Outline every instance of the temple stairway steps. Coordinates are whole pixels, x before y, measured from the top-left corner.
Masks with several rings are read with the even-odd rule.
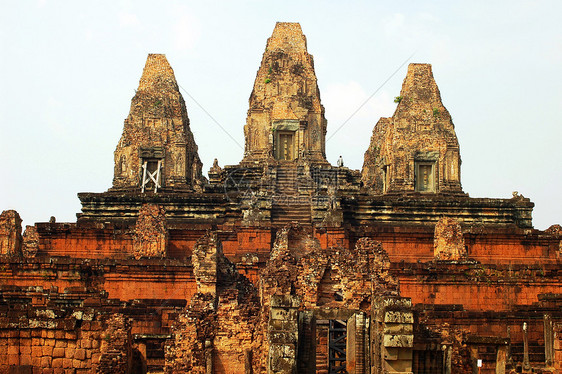
[[[309,198],[298,194],[297,170],[296,165],[291,164],[277,166],[276,191],[272,206],[271,216],[272,224],[278,227],[295,222],[308,226],[311,222],[311,208]]]
[[[291,195],[297,193],[297,171],[295,166],[291,165],[292,166],[279,166],[277,169],[277,180],[276,189],[277,193],[283,194],[287,194]]]
[[[311,208],[309,203],[304,204],[300,202],[295,201],[294,203],[282,204],[272,204],[271,216],[272,224],[277,227],[286,225],[292,223],[298,223],[302,225],[311,225]]]

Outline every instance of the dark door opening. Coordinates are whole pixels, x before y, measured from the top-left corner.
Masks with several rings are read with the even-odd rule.
[[[347,333],[347,326],[346,321],[340,320],[329,320],[329,357],[328,364],[329,362],[328,374],[334,374],[347,373],[346,368],[346,355]]]

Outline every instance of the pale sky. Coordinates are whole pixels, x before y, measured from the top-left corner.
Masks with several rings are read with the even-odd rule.
[[[562,1],[544,1],[216,1],[0,1],[0,210],[17,209],[27,225],[57,217],[57,222],[75,222],[80,207],[77,192],[104,192],[112,185],[114,152],[148,53],[165,53],[179,83],[205,110],[183,92],[205,175],[217,156],[220,166],[236,164],[242,159],[243,132],[249,97],[267,40],[277,21],[299,22],[308,40],[308,51],[314,56],[316,73],[328,124],[327,158],[333,165],[341,153],[348,167],[360,170],[374,125],[381,116],[392,116],[407,68],[406,64],[377,92],[396,69],[414,53],[409,62],[431,63],[444,104],[452,115],[461,148],[463,190],[473,197],[510,198],[514,190],[535,202],[533,224],[540,230],[562,221],[562,175],[560,142],[562,138]],[[375,92],[374,97],[333,136],[334,132]],[[205,111],[212,115],[237,142],[224,133]]]

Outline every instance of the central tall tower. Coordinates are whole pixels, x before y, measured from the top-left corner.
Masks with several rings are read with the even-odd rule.
[[[268,40],[249,101],[249,109],[246,124],[244,128],[245,138],[245,150],[243,162],[258,162],[268,160],[277,160],[281,162],[292,162],[298,160],[307,160],[313,163],[326,163],[325,152],[325,138],[327,122],[325,118],[314,69],[313,57],[307,51],[306,38],[302,32],[300,24],[277,22],[272,35]]]

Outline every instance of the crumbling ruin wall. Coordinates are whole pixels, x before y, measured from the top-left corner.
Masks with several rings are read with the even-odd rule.
[[[104,323],[100,351],[101,354],[99,362],[96,366],[95,372],[101,374],[108,374],[112,373],[119,374],[126,374],[130,373],[132,366],[132,353],[130,323],[127,317],[119,313],[115,313],[108,316]]]
[[[260,308],[256,289],[249,280],[242,276],[222,252],[222,245],[216,232],[209,232],[198,240],[193,251],[192,259],[197,286],[197,291],[186,310],[180,316],[173,328],[174,338],[166,349],[166,371],[170,373],[199,373],[262,372],[263,360],[260,356],[261,336],[256,331],[260,318]]]
[[[341,247],[321,248],[320,244],[309,229],[294,224],[286,226],[278,231],[271,255],[265,267],[260,273],[260,293],[262,309],[262,328],[267,327],[262,351],[268,353],[267,366],[270,373],[288,373],[300,370],[312,370],[318,357],[310,356],[317,345],[321,351],[316,355],[326,354],[321,336],[324,330],[319,330],[318,343],[314,334],[312,325],[315,313],[320,313],[321,318],[349,320],[353,327],[348,369],[355,373],[365,373],[367,362],[366,353],[370,348],[364,343],[366,327],[365,315],[370,316],[373,297],[386,298],[399,296],[399,286],[395,276],[390,273],[390,260],[379,242],[366,238],[359,239],[353,249]]]
[[[117,359],[121,352],[125,352],[128,343],[120,337],[112,321],[120,318],[108,313],[108,301],[104,294],[78,287],[65,289],[64,293],[58,293],[56,288],[46,289],[39,287],[21,287],[0,285],[0,312],[3,316],[0,320],[0,372],[30,372],[39,373],[68,372],[95,372],[114,373],[119,366],[123,372],[127,372],[127,355],[123,356],[125,360]]]

